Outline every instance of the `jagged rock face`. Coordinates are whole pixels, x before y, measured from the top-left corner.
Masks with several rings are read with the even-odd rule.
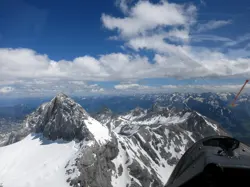
[[[115,164],[116,168],[112,177],[112,182],[113,186],[135,186],[146,187],[153,186],[161,187],[165,184],[174,167],[184,152],[196,141],[204,137],[217,134],[225,134],[225,132],[214,122],[196,112],[187,109],[181,110],[174,108],[167,108],[154,106],[154,107],[148,110],[137,108],[123,115],[110,115],[110,111],[108,117],[109,120],[104,121],[107,126],[111,127],[113,132],[118,140],[119,155],[112,161]],[[105,114],[96,116],[96,118],[100,117],[104,119]]]
[[[92,116],[96,119],[98,119],[99,122],[103,124],[107,124],[105,125],[109,128],[110,132],[112,131],[112,127],[107,123],[112,120],[111,119],[115,117],[117,115],[113,114],[113,113],[110,109],[106,108],[103,108],[102,110]]]
[[[75,178],[70,175],[69,176],[69,181],[71,185],[76,187],[81,186],[86,186],[97,187],[101,186],[106,187],[112,187],[111,180],[112,172],[115,168],[115,164],[110,161],[117,157],[119,150],[118,151],[117,139],[113,138],[108,143],[104,145],[100,145],[94,144],[91,141],[83,143],[85,145],[82,145],[79,151],[79,155],[77,157],[74,161],[73,164],[77,166],[77,171],[78,169],[79,175]],[[74,177],[74,173],[75,172],[71,173]]]
[[[64,94],[58,94],[52,101],[48,103],[44,104],[40,107],[32,114],[28,117],[27,122],[29,128],[38,133],[43,133],[45,137],[53,140],[61,138],[65,140],[71,140],[75,139],[82,140],[90,135],[84,121],[88,119],[88,113],[78,104]]]
[[[87,186],[100,187],[98,186],[108,187],[112,186],[111,181],[112,172],[115,168],[115,165],[110,161],[113,159],[117,156],[119,151],[117,147],[117,140],[114,140],[114,142],[110,142],[99,150],[96,150],[95,154],[92,153],[93,156],[92,157],[91,163],[86,163],[86,159],[85,155],[88,154],[89,156],[89,153],[85,153],[85,150],[80,162],[82,165],[78,165],[79,170],[81,173],[80,177],[79,177],[82,182],[83,180],[83,186]]]
[[[15,131],[12,132],[7,135],[3,138],[1,144],[0,142],[0,147],[3,146],[9,145],[17,142],[21,140],[25,137],[30,133],[30,130],[26,128],[25,128]]]

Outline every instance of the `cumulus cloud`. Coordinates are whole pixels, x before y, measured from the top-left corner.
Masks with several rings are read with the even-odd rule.
[[[231,23],[231,21],[217,20],[213,20],[203,24],[196,24],[197,8],[191,4],[182,4],[170,3],[164,0],[154,4],[149,1],[117,0],[117,4],[125,15],[121,17],[112,16],[106,13],[102,14],[101,20],[105,28],[117,34],[111,38],[123,41],[123,53],[119,53],[101,54],[96,57],[85,55],[77,57],[71,60],[63,60],[56,61],[50,58],[45,54],[41,54],[31,49],[17,48],[19,49],[0,48],[0,86],[5,87],[5,93],[8,86],[16,89],[8,92],[19,94],[24,94],[31,93],[35,95],[40,93],[49,94],[54,94],[62,91],[68,93],[80,94],[99,93],[108,93],[106,89],[101,87],[96,84],[88,84],[88,81],[115,81],[126,82],[148,78],[155,78],[172,77],[180,79],[203,77],[239,77],[244,78],[250,76],[250,58],[242,55],[243,51],[229,51],[225,53],[205,47],[195,47],[191,45],[190,41],[200,42],[205,40],[225,42],[227,46],[234,46],[249,38],[248,34],[237,39],[237,42],[229,38],[224,37],[198,34],[195,35],[190,31],[197,27],[198,32],[202,32],[224,26]],[[120,91],[135,90],[144,92],[161,91],[167,88],[142,85],[135,83],[128,83],[116,85],[113,90]],[[147,51],[153,54],[152,58],[147,57]],[[167,89],[174,89],[174,84],[172,87]]]
[[[200,24],[197,26],[197,30],[195,31],[199,32],[203,32],[219,28],[233,23],[232,22],[231,20],[211,20],[209,21],[208,22],[203,24]]]
[[[133,2],[135,0],[116,0],[115,2],[116,6],[118,6],[121,10],[122,12],[126,14],[127,12],[128,14],[129,8],[129,4]]]
[[[249,76],[249,66],[245,69],[237,64],[243,64],[247,65],[249,62],[249,58],[244,58],[240,56],[227,56],[227,54],[207,48],[202,48],[198,49],[188,44],[190,40],[198,42],[205,40],[227,42],[232,42],[233,40],[224,37],[208,35],[201,35],[198,37],[190,35],[190,28],[193,27],[195,22],[197,9],[192,5],[169,3],[166,1],[159,1],[161,3],[153,4],[148,1],[138,1],[123,18],[119,18],[109,15],[103,14],[102,19],[104,26],[110,30],[117,30],[118,37],[122,38],[125,42],[125,46],[137,52],[142,51],[153,51],[155,54],[153,62],[147,66],[147,71],[144,72],[144,78],[153,77],[161,77],[165,76],[170,77],[180,77],[185,78],[205,76],[231,76],[240,75]],[[198,24],[198,32],[215,29],[232,23],[230,20],[212,20],[204,24]],[[150,12],[150,14],[145,14],[145,12]],[[168,25],[168,29],[164,28]]]
[[[86,56],[76,58],[71,61],[60,60],[62,61],[55,61],[50,59],[45,55],[38,54],[34,51],[29,49],[0,49],[0,72],[1,74],[0,81],[9,81],[27,79],[36,78],[34,79],[57,80],[57,79],[64,80],[62,79],[71,80],[103,80],[124,79],[132,77],[142,76],[143,72],[150,68],[151,66],[146,57],[142,57],[135,55],[133,56],[120,53],[114,53],[100,56],[100,58],[96,59],[94,57]],[[133,70],[136,74],[134,75],[130,74]],[[140,68],[144,66],[143,70]]]
[[[0,94],[6,94],[11,92],[14,91],[14,88],[10,87],[3,87],[1,88],[0,86]]]
[[[134,36],[140,34],[144,34],[148,31],[155,29],[160,26],[184,26],[192,21],[196,11],[195,7],[191,5],[187,6],[183,6],[173,3],[169,3],[166,1],[162,1],[157,4],[153,4],[148,1],[139,1],[136,5],[131,8],[129,12],[127,17],[121,18],[115,17],[105,14],[103,14],[101,19],[105,27],[111,30],[118,30],[122,37],[129,37]]]
[[[154,50],[157,52],[163,52],[172,50],[175,53],[179,52],[178,56],[176,55],[155,54],[153,61],[150,61],[147,57],[138,55],[131,55],[120,53],[114,53],[100,56],[99,58],[96,58],[89,56],[78,57],[71,61],[67,61],[63,60],[59,61],[55,61],[50,59],[45,55],[38,54],[34,51],[29,49],[0,49],[0,84],[4,85],[14,83],[17,81],[24,83],[34,79],[41,81],[51,82],[62,81],[100,81],[119,80],[121,81],[135,79],[169,77],[175,77],[190,78],[210,76],[222,76],[249,75],[250,71],[249,65],[250,63],[250,58],[228,58],[225,54],[209,50],[196,51],[191,48],[179,47],[174,48],[170,45],[166,44],[162,41],[162,45],[157,45],[157,38],[155,43],[145,40],[143,44],[139,42],[135,45],[138,49],[143,47]]]

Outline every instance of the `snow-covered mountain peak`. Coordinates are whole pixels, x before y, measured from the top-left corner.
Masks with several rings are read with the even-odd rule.
[[[66,94],[62,93],[58,93],[54,98],[61,99],[61,100],[70,99]]]
[[[50,106],[51,107],[55,109],[60,109],[62,112],[67,113],[71,113],[75,111],[73,110],[78,110],[75,112],[78,112],[85,115],[87,117],[88,115],[86,111],[77,103],[72,99],[65,94],[61,93],[60,93],[55,97],[53,98],[49,104]]]
[[[94,119],[77,103],[72,99],[67,96],[67,95],[60,93],[49,102],[42,105],[26,119],[26,127],[30,129],[31,132],[42,133],[46,137],[52,140],[60,139],[61,138],[68,141],[76,139],[81,141],[85,139],[90,140],[94,140],[98,143],[104,143],[111,139],[109,135],[108,128],[100,123]]]
[[[128,111],[128,115],[135,117],[143,116],[146,112],[146,110],[139,107],[136,107],[136,108],[132,110],[129,112]]]

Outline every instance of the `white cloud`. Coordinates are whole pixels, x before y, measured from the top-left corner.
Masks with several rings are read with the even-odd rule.
[[[50,58],[45,54],[40,54],[33,50],[20,48],[14,49],[0,48],[0,86],[15,88],[11,93],[22,94],[32,93],[33,94],[54,94],[62,91],[68,93],[82,94],[97,93],[106,93],[110,91],[95,84],[88,84],[88,81],[117,81],[126,82],[115,86],[114,90],[123,92],[127,90],[134,91],[134,90],[148,92],[169,89],[177,89],[174,85],[160,88],[146,85],[140,85],[135,82],[131,84],[130,80],[138,80],[148,78],[155,78],[172,77],[180,79],[203,77],[236,77],[245,78],[250,76],[250,58],[246,56],[248,50],[230,50],[224,53],[219,50],[210,49],[205,46],[201,46],[197,47],[191,46],[190,41],[200,42],[205,40],[226,42],[225,46],[234,46],[250,38],[247,34],[234,40],[220,36],[208,35],[194,35],[189,31],[195,28],[197,10],[195,6],[188,4],[180,4],[170,3],[163,0],[158,3],[153,4],[148,1],[133,1],[133,6],[130,0],[118,0],[117,4],[123,12],[125,16],[118,18],[107,14],[103,14],[101,19],[106,29],[118,31],[116,35],[110,38],[124,41],[123,50],[128,53],[119,53],[101,54],[96,57],[84,55],[71,60],[62,60],[56,61]],[[203,24],[198,24],[198,32],[214,29],[224,26],[231,23],[231,21],[213,20]],[[139,54],[147,54],[148,50],[153,54],[153,59]],[[194,89],[198,90],[202,87],[189,87],[189,89]]]
[[[118,84],[120,85],[115,85],[114,88],[118,90],[129,90],[129,89],[137,91],[138,90],[143,90],[152,88],[150,86],[135,84]]]
[[[104,88],[94,88],[90,90],[92,91],[90,92],[95,93],[101,93],[105,91]]]
[[[179,30],[181,29],[177,30],[179,29],[175,29],[171,30],[167,33],[166,33],[165,37],[169,39],[170,40],[175,41],[188,42],[190,38],[189,31],[187,29]]]
[[[6,94],[14,91],[14,88],[10,87],[3,87],[1,88],[0,89],[0,94]]]
[[[54,61],[52,61],[45,55],[36,54],[36,52],[32,50],[28,49],[0,49],[0,73],[1,75],[0,80],[6,80],[9,78],[13,78],[18,79],[21,77],[29,78],[42,77],[57,76],[59,77],[64,76],[66,75],[62,73],[58,67],[58,64]]]
[[[130,40],[125,45],[137,51],[138,50],[154,50],[155,52],[162,53],[166,53],[174,55],[175,54],[180,54],[180,50],[184,47],[173,44],[172,44],[165,42],[165,38],[166,38],[164,34],[157,34],[159,35],[147,36],[142,36],[134,38]]]
[[[230,58],[222,53],[204,49],[200,51],[187,47],[178,47],[167,44],[155,38],[151,40],[147,38],[133,45],[139,50],[144,47],[148,49],[152,49],[156,51],[155,57],[151,63],[147,57],[136,55],[131,55],[119,53],[115,53],[103,55],[98,58],[87,56],[79,57],[71,61],[55,61],[50,59],[45,55],[41,55],[29,49],[0,49],[0,85],[23,84],[27,84],[29,81],[36,85],[62,83],[69,81],[75,85],[80,85],[87,81],[101,81],[118,80],[123,81],[135,79],[167,77],[179,77],[186,78],[212,76],[224,76],[249,75],[250,71],[250,58]],[[164,54],[168,51],[172,51],[172,55]],[[157,54],[157,52],[162,52],[162,54]]]
[[[191,37],[191,41],[194,42],[208,41],[221,42],[233,42],[233,40],[229,38],[220,36],[213,35],[209,35],[205,34],[207,35],[202,34],[204,35],[198,34],[200,35],[192,35]]]
[[[116,0],[115,5],[116,3],[116,7],[117,6],[121,9],[123,13],[128,13],[129,9],[129,4],[134,0]]]
[[[235,46],[242,43],[246,41],[249,41],[250,39],[250,33],[247,33],[243,35],[238,37],[236,40],[230,41],[226,43],[225,42],[225,46],[230,47]]]
[[[211,20],[206,23],[202,24],[198,24],[196,31],[197,32],[203,32],[216,29],[233,23],[232,22],[231,20]]]
[[[155,53],[153,64],[147,64],[145,72],[143,65],[140,70],[143,74],[143,78],[158,77],[173,77],[184,78],[213,76],[220,77],[222,76],[249,75],[249,68],[244,69],[236,64],[245,64],[249,63],[249,59],[235,56],[232,56],[210,49],[202,47],[196,48],[189,45],[190,39],[197,42],[205,40],[227,42],[231,42],[231,39],[223,37],[208,35],[201,35],[198,37],[192,36],[189,31],[195,21],[197,8],[192,5],[181,5],[164,1],[157,4],[153,4],[148,1],[140,1],[128,10],[131,10],[122,18],[118,18],[103,14],[102,19],[103,23],[106,28],[112,30],[118,30],[118,37],[122,38],[125,42],[125,47],[132,49],[137,52],[152,51]],[[198,30],[199,32],[218,28],[232,23],[230,20],[212,20],[204,24],[198,24]],[[134,78],[141,78],[136,72]],[[150,12],[150,14],[145,14],[145,12]],[[166,31],[165,26],[169,26]]]
[[[82,81],[69,81],[70,84],[82,85],[86,85],[86,82]]]
[[[153,86],[148,86],[137,84],[130,84],[125,85],[119,84],[120,85],[115,85],[115,89],[120,90],[121,90],[123,94],[128,94],[135,93],[133,94],[140,93],[168,93],[177,92],[188,93],[192,92],[196,93],[211,92],[219,93],[220,92],[238,92],[242,86],[243,85],[237,84],[219,85],[207,84],[201,85],[191,85],[193,84],[187,85],[171,85]],[[244,90],[244,92],[250,92],[250,87],[247,85]]]
[[[148,31],[155,29],[158,27],[173,26],[184,26],[193,21],[196,9],[193,5],[186,6],[182,6],[174,3],[169,3],[166,1],[162,1],[157,4],[153,4],[148,1],[139,1],[136,5],[131,8],[129,12],[128,17],[122,18],[118,18],[105,14],[102,15],[102,21],[105,27],[111,30],[118,30],[122,37],[128,37],[135,36],[139,34],[144,34]]]
[[[165,89],[167,90],[165,91],[172,92],[201,92],[199,93],[206,92],[217,92],[215,93],[222,92],[238,92],[242,86],[242,85],[235,84],[223,85],[217,85],[207,84],[205,85],[165,85],[160,88]],[[244,92],[249,92],[250,90],[249,86],[246,86],[244,90]]]
[[[27,79],[24,81],[19,82],[21,81],[12,82],[11,87],[10,86],[6,86],[1,89],[1,86],[0,89],[0,93],[9,93],[10,96],[27,96],[25,97],[32,96],[37,96],[48,95],[52,96],[60,92],[63,92],[70,95],[90,95],[95,94],[102,93],[106,91],[105,89],[96,84],[88,84],[87,82],[81,81],[72,81],[64,79],[60,80],[37,80]]]

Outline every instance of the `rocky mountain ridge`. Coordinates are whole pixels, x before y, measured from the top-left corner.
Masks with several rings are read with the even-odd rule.
[[[180,109],[173,107],[161,107],[155,106],[148,110],[137,108],[122,115],[113,114],[111,110],[106,109],[92,117],[78,104],[64,94],[59,94],[48,103],[43,104],[34,112],[27,117],[22,130],[13,134],[6,144],[9,144],[20,140],[31,132],[40,133],[44,137],[52,141],[60,139],[67,141],[73,141],[77,144],[75,152],[64,166],[67,183],[72,186],[111,187],[119,186],[124,187],[163,187],[171,173],[174,167],[184,152],[196,141],[206,136],[217,134],[226,134],[216,122],[212,121],[198,113],[189,109]]]

